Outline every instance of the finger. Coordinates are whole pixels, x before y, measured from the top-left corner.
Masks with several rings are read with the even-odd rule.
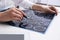
[[[18,14],[23,14],[15,9],[17,8],[13,8],[12,10],[14,10],[12,11]]]
[[[51,10],[55,11],[56,15],[58,14],[57,9],[53,6],[50,7]]]
[[[53,6],[54,11],[55,9],[56,15],[58,15],[57,9],[54,7]]]
[[[23,17],[23,15],[18,15],[20,14],[13,13],[13,17],[16,17],[22,19]]]
[[[17,17],[13,17],[13,20],[21,21],[22,19]]]
[[[22,13],[23,16],[26,16],[26,14],[22,11],[19,9],[17,8],[15,9]]]
[[[17,15],[18,16],[19,14],[22,21],[23,17],[22,13],[16,10],[16,8],[12,10],[14,10],[14,11]]]
[[[15,13],[21,15],[19,16],[23,16],[21,12],[20,12],[15,9],[13,9]]]
[[[50,13],[54,13],[56,12],[50,9],[48,9]]]
[[[26,14],[22,11],[16,8],[16,10],[20,12],[19,14],[23,15],[23,17],[26,17]]]
[[[16,17],[12,19],[16,21],[21,21],[21,19]]]
[[[19,15],[21,16],[16,15],[15,17],[16,17],[22,20],[23,16]]]

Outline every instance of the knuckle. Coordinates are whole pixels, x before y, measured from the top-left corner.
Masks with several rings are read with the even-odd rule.
[[[14,15],[13,11],[11,14],[12,15]]]
[[[13,13],[11,13],[11,16],[13,17],[17,16]]]
[[[16,9],[14,8],[10,9],[13,11]]]

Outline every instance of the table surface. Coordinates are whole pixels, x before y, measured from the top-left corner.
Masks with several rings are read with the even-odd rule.
[[[51,23],[45,34],[43,34],[32,31],[20,28],[11,26],[10,25],[0,24],[0,34],[25,34],[25,40],[60,40],[60,30],[59,32],[60,28],[60,8],[56,8],[59,9],[58,15],[54,17],[54,18]]]

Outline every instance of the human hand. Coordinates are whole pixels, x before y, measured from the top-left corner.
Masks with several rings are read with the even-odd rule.
[[[5,22],[10,21],[17,20],[21,21],[23,18],[25,14],[24,13],[24,12],[16,8],[12,8],[10,9],[6,10],[8,11],[0,12],[0,22]]]
[[[53,6],[45,6],[37,4],[36,4],[32,6],[32,9],[35,10],[45,13],[49,13],[54,14],[54,12],[57,16],[57,9]]]
[[[57,16],[58,12],[57,14],[57,9],[53,6],[49,6],[51,7],[46,7],[44,11],[47,13],[52,13],[50,14],[55,13]]]

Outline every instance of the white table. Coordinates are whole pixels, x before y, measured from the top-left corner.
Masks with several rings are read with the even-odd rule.
[[[0,24],[0,34],[24,34],[25,36],[25,40],[60,40],[60,10],[59,13],[57,16],[56,15],[50,25],[45,34],[38,33],[33,31],[27,30],[21,28],[13,27],[8,25],[2,24]],[[58,9],[59,9],[59,8],[58,7]]]

